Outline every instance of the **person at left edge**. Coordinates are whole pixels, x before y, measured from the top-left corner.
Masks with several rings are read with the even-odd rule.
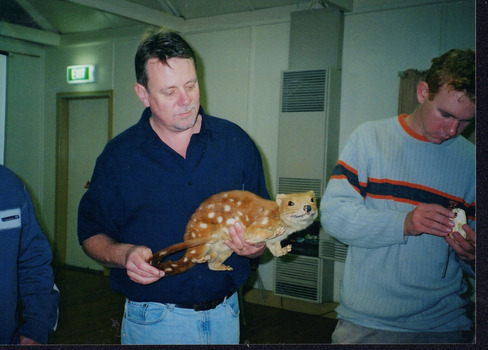
[[[110,275],[112,289],[127,296],[121,339],[123,344],[234,344],[239,342],[239,310],[236,291],[250,276],[250,259],[259,255],[266,249],[264,244],[249,244],[244,240],[242,227],[238,223],[231,231],[231,239],[226,243],[235,253],[227,261],[234,271],[211,271],[206,264],[199,264],[182,274],[164,277],[164,273],[146,262],[154,252],[181,241],[189,218],[200,203],[212,195],[223,191],[244,189],[268,199],[260,153],[250,137],[238,126],[226,120],[207,115],[201,106],[194,51],[178,33],[152,30],[148,32],[139,45],[135,59],[136,77],[135,92],[145,107],[139,122],[109,142],[97,160],[90,186],[80,202],[78,224],[79,240],[87,254],[96,260],[112,268]],[[182,252],[170,257],[175,261],[182,256]]]
[[[0,344],[20,345],[37,344],[46,344],[50,333],[56,328],[58,316],[59,292],[54,282],[54,273],[51,265],[52,259],[52,252],[47,238],[43,233],[37,221],[30,195],[24,184],[12,171],[0,164],[0,262],[1,266],[0,281]]]

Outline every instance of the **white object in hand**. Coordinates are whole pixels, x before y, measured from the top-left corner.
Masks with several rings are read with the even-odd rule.
[[[458,231],[463,237],[464,238],[466,238],[466,233],[463,229],[462,226],[467,223],[465,211],[464,210],[459,208],[456,208],[452,210],[456,215],[453,220],[454,224],[455,224],[450,235],[451,235],[452,238],[452,232]]]

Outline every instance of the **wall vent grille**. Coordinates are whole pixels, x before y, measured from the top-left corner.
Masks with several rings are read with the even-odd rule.
[[[326,72],[325,68],[320,70],[290,71],[283,72],[282,93],[282,104],[281,108],[283,113],[296,112],[316,112],[325,111],[326,81]]]
[[[275,293],[278,295],[315,302],[322,302],[321,293],[321,264],[320,259],[303,256],[298,256],[290,254],[275,259]]]
[[[342,243],[331,239],[323,239],[325,240],[320,240],[319,257],[330,260],[341,262],[345,262],[347,254],[348,247]]]
[[[314,191],[316,199],[318,205],[320,202],[320,198],[322,194],[322,184],[320,179],[311,179],[297,178],[283,177],[279,177],[278,182],[278,193],[283,194],[295,193],[300,192]]]

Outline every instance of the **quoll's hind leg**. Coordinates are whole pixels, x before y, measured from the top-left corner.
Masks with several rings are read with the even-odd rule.
[[[266,242],[266,245],[273,255],[277,257],[285,255],[291,251],[292,247],[290,244],[282,248],[281,246],[281,242],[279,241],[277,242]]]
[[[232,254],[233,252],[234,251],[230,250],[226,245],[227,249],[223,249],[218,251],[219,252],[211,252],[211,257],[209,261],[208,262],[208,266],[210,270],[217,271],[231,271],[234,269],[231,267],[223,264],[223,262],[229,258]]]
[[[210,258],[208,254],[209,248],[209,244],[204,245],[191,248],[188,248],[185,254],[185,256],[193,262],[196,263],[203,263],[207,262]]]
[[[203,257],[198,259],[196,258],[192,258],[191,261],[195,263],[204,263],[208,262],[211,258],[212,257],[208,254],[204,256]]]

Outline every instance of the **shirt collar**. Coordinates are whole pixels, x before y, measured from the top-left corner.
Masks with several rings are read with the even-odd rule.
[[[398,116],[399,123],[407,134],[416,139],[421,141],[428,142],[428,139],[422,135],[417,133],[409,127],[406,121],[407,114],[402,114]]]
[[[152,128],[150,124],[149,119],[152,114],[150,107],[146,107],[143,111],[140,119],[139,124],[142,129],[142,131],[145,135],[145,140],[150,139],[150,137],[156,137],[157,141],[159,138],[156,133]],[[199,113],[202,118],[202,122],[200,132],[196,134],[205,134],[210,131],[210,128],[207,115],[202,106],[199,106]],[[152,136],[148,136],[148,132],[150,135]]]

